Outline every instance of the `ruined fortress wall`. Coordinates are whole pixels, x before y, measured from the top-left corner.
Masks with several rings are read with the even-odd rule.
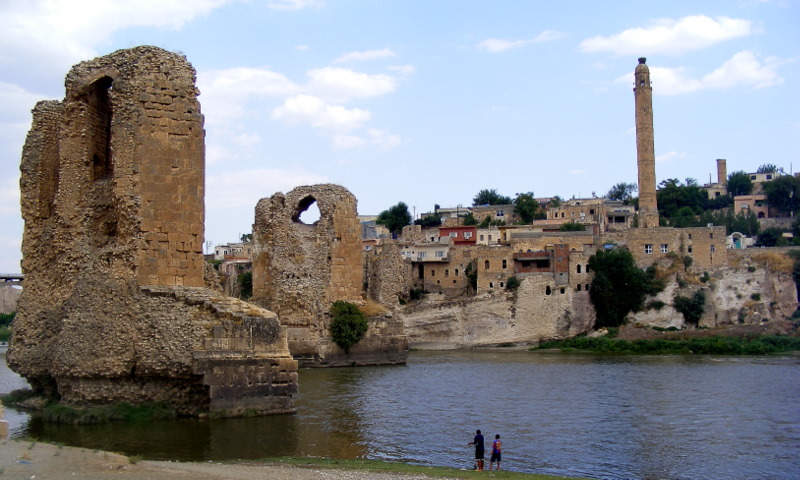
[[[204,167],[203,122],[194,85],[194,70],[184,57],[155,47],[139,47],[78,64],[67,75],[65,100],[37,103],[21,160],[21,203],[25,228],[22,249],[25,278],[7,361],[39,392],[57,395],[66,403],[82,406],[118,402],[167,401],[183,413],[214,411],[235,415],[251,408],[262,413],[291,412],[297,364],[289,354],[286,335],[274,314],[243,302],[231,302],[204,287],[205,263],[202,258]]]

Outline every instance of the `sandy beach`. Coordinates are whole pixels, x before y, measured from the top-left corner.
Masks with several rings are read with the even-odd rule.
[[[244,461],[237,463],[148,461],[144,460],[132,463],[128,457],[114,453],[28,441],[2,439],[0,443],[0,479],[32,480],[76,478],[93,480],[106,479],[141,479],[160,480],[183,479],[216,480],[259,480],[314,480],[318,479],[383,480],[407,480],[432,478],[421,475],[394,474],[312,467],[292,467],[260,464],[255,461]]]

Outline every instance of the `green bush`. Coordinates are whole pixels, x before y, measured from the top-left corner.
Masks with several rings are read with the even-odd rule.
[[[750,266],[747,268],[748,272],[752,273],[756,271],[756,267],[752,266]]]
[[[351,303],[343,301],[336,301],[331,307],[330,312],[333,318],[331,324],[331,330],[333,341],[344,350],[348,354],[351,347],[363,338],[368,328],[368,323],[364,315],[357,306]]]
[[[754,301],[760,301],[761,299],[761,295],[758,293],[754,293],[749,297]]]
[[[667,305],[662,301],[658,300],[652,300],[647,303],[646,309],[655,309],[656,311],[660,311],[660,309]]]
[[[238,275],[237,279],[240,287],[241,298],[245,300],[249,299],[252,295],[253,291],[252,276],[252,270]]]
[[[700,279],[700,280],[702,283],[706,283],[710,280],[710,276],[708,272],[704,272]]]
[[[781,353],[800,350],[800,338],[788,336],[747,337],[743,338],[714,336],[705,338],[638,340],[631,341],[614,339],[607,336],[594,338],[584,337],[578,337],[561,341],[544,342],[534,349],[548,349],[557,348],[568,351],[573,350],[582,350],[600,353],[671,354],[707,354],[760,355]]]
[[[11,338],[11,329],[5,326],[1,326],[3,327],[0,327],[0,342],[9,342]]]
[[[505,289],[509,291],[513,291],[517,290],[520,284],[520,282],[517,278],[516,276],[512,276],[507,279],[507,281],[505,287]]]
[[[679,295],[674,298],[673,303],[674,308],[683,315],[687,322],[697,325],[704,312],[705,295],[703,291],[699,289],[692,298]]]

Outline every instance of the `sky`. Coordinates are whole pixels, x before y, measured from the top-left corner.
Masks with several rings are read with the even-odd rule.
[[[357,196],[359,215],[375,215],[402,200],[416,216],[439,206],[468,206],[480,189],[495,189],[503,196],[532,191],[538,197],[581,198],[604,195],[616,183],[637,181],[633,81],[637,58],[646,56],[652,79],[657,180],[695,178],[701,185],[716,177],[716,158],[726,158],[728,172],[754,170],[768,162],[792,172],[800,169],[800,0],[641,1],[427,0],[0,0],[0,273],[19,273],[23,225],[19,203],[19,161],[36,101],[64,98],[64,78],[72,65],[124,48],[150,44],[184,54],[195,68],[206,132],[206,240],[213,245],[232,242],[251,231],[257,200],[304,185],[336,182]]]

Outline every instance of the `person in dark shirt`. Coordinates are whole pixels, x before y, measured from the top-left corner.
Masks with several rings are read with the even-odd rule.
[[[481,430],[477,430],[473,442],[468,443],[468,445],[475,445],[475,449],[476,469],[480,471],[484,471],[484,438],[482,434],[481,435]]]

